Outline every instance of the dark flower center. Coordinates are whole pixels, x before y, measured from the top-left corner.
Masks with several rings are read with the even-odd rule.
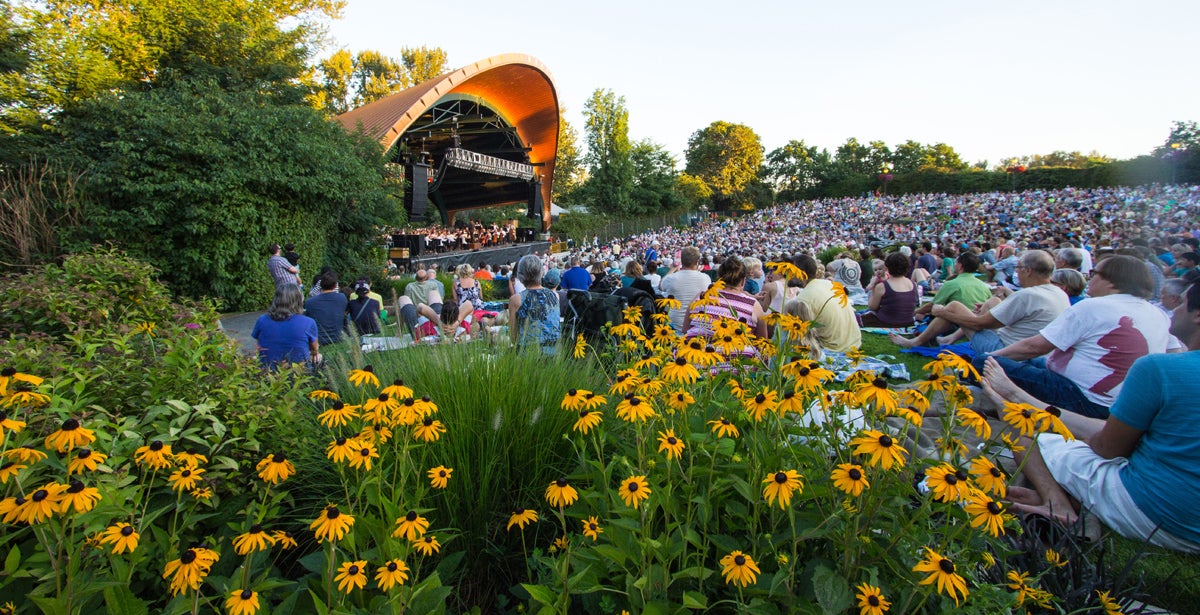
[[[431,543],[435,540],[433,536],[426,536],[423,540],[423,542],[427,543]]]
[[[397,387],[401,387],[405,385],[402,379],[397,379],[393,381],[393,385]]]
[[[559,488],[563,488],[568,486],[568,482],[566,478],[564,477],[565,478],[561,478],[557,479],[556,484]]]
[[[755,397],[755,402],[759,404],[761,404],[765,402],[766,398],[766,396],[762,393],[758,393]]]
[[[251,599],[253,595],[252,591],[247,589],[242,591],[240,595],[241,600],[247,600]]]
[[[711,345],[706,345],[703,350],[707,353],[711,353],[715,352],[715,348]]]
[[[333,403],[332,408],[334,410],[342,410],[344,407],[344,403],[340,400],[338,400]]]
[[[396,571],[398,567],[396,563],[394,562],[389,562],[387,566],[388,571],[390,572],[394,572]]]
[[[677,395],[677,400],[681,402],[686,401],[684,400],[686,399],[685,394],[681,393],[678,394]]]
[[[431,402],[431,398],[427,396],[423,396],[421,399],[421,401],[425,403],[429,403]]]
[[[427,417],[423,420],[422,424],[426,427],[431,427],[433,424],[433,419]]]
[[[622,383],[627,379],[627,375],[622,375],[618,376],[617,381],[618,383]]]
[[[941,378],[940,374],[935,373],[931,372],[926,377],[927,380],[932,381],[937,381]]]
[[[8,417],[6,412],[2,411],[0,411],[0,422],[8,420]]]
[[[590,410],[584,409],[579,411],[579,415],[581,419],[586,417],[590,414]]]
[[[8,367],[4,367],[0,372],[0,377],[8,378],[14,376],[17,372],[16,368]]]
[[[338,518],[340,513],[339,509],[335,506],[330,506],[326,508],[326,517],[331,520]]]
[[[631,392],[627,393],[623,396],[623,399],[627,400],[631,400],[635,397],[635,393]]]
[[[948,559],[943,558],[939,562],[939,568],[946,574],[955,574],[955,565]]]
[[[360,569],[357,565],[353,565],[349,567],[347,571],[349,576],[354,576],[358,575]]]
[[[577,390],[572,388],[567,391],[568,396],[572,397],[576,396],[578,392]]]
[[[673,446],[677,444],[677,439],[673,436],[667,438],[667,443],[672,446]]]
[[[62,424],[61,431],[74,431],[80,427],[79,421],[73,418],[69,418]]]
[[[786,473],[782,472],[778,472],[774,475],[774,479],[776,483],[783,484],[788,482],[788,477]]]
[[[957,484],[958,480],[957,476],[954,474],[946,474],[944,478],[945,483],[949,485],[954,486]]]
[[[277,453],[272,456],[272,461],[275,463],[282,463],[286,460],[286,456],[282,453]]]
[[[381,393],[377,398],[379,402],[381,402],[385,403],[389,400],[389,396],[385,393]]]
[[[859,481],[862,477],[862,473],[858,469],[854,468],[849,470],[847,474],[848,474],[849,478],[855,481]]]
[[[880,446],[887,448],[893,446],[893,442],[889,435],[884,434],[879,437],[878,442]]]
[[[989,473],[994,477],[999,479],[1002,475],[1001,471],[997,468],[993,467],[989,469]]]
[[[343,446],[345,445],[347,441],[345,437],[340,437],[335,441],[337,446]]]
[[[967,472],[960,468],[954,473],[956,477],[960,480],[967,480],[969,476]]]
[[[882,378],[877,378],[872,381],[872,385],[880,389],[887,389],[888,385],[887,381]]]
[[[632,481],[628,484],[627,488],[630,492],[634,492],[638,491],[639,487],[639,485],[636,481]]]
[[[134,532],[134,527],[127,525],[120,529],[120,534],[127,537],[132,535]]]
[[[185,565],[192,563],[197,557],[196,551],[189,549],[182,554],[180,558],[180,562]]]
[[[798,374],[802,377],[806,377],[810,372],[811,371],[808,367],[803,367],[798,370]]]
[[[640,398],[635,397],[631,399],[630,398],[629,403],[631,406],[635,406],[640,405],[641,401]]]
[[[249,531],[250,534],[255,534],[260,533],[263,531],[261,525],[259,524],[253,524]]]
[[[6,470],[14,465],[17,462],[6,462],[2,465],[0,465],[0,471]]]
[[[164,445],[161,441],[155,440],[150,445],[148,450],[156,452],[163,450]]]
[[[688,365],[686,359],[680,357],[675,360],[675,364],[680,367]]]
[[[988,502],[986,507],[989,513],[993,515],[999,515],[1001,511],[1000,506],[995,502]]]
[[[442,471],[439,471],[438,475],[443,478],[447,476],[447,474],[445,470],[441,470]]]
[[[783,398],[786,400],[792,399],[794,396],[794,391],[788,391],[784,393]]]
[[[727,426],[731,424],[729,420],[724,418],[722,418],[721,421],[721,423],[723,426]]]
[[[181,477],[183,478],[187,478],[191,476],[191,471],[186,469],[181,472]]]
[[[370,449],[368,448],[362,448],[360,451],[360,455],[364,457],[369,457],[370,455]]]
[[[414,399],[410,397],[411,398],[406,398],[403,402],[405,406],[411,407],[415,405],[415,401]]]
[[[743,555],[739,555],[734,558],[734,562],[736,566],[742,566],[746,564],[746,559]]]
[[[36,502],[40,502],[45,499],[48,495],[48,491],[44,489],[40,489],[34,493],[31,497],[32,501]]]
[[[590,530],[594,531],[598,529],[598,525],[595,523],[589,523],[588,526]]]
[[[418,514],[414,511],[409,511],[404,519],[409,522],[413,522],[417,520]]]
[[[721,340],[726,343],[731,343],[733,340],[732,336],[726,335]]]
[[[84,490],[85,486],[81,481],[76,480],[71,482],[70,486],[67,492],[72,494],[76,494],[80,493]]]

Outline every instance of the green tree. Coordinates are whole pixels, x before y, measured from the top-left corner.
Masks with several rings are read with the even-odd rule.
[[[851,137],[836,150],[834,161],[834,170],[838,176],[861,175],[877,172],[877,168],[872,166],[870,148],[859,143],[856,138]]]
[[[631,159],[634,170],[633,207],[636,214],[657,214],[679,210],[685,206],[686,202],[676,190],[678,174],[674,157],[661,145],[646,139],[633,144]]]
[[[624,97],[618,97],[610,90],[596,89],[585,105],[584,111],[586,136],[588,148],[585,160],[588,166],[589,175],[584,192],[591,210],[625,214],[629,213],[632,207],[633,171],[631,156],[632,148],[628,134],[628,113]]]
[[[337,115],[349,111],[353,104],[353,83],[355,68],[355,58],[348,50],[338,50],[329,57],[322,60],[317,64],[320,76],[319,88],[323,95],[313,107],[318,108],[323,108],[331,115]]]
[[[418,48],[404,48],[401,52],[402,61],[406,71],[406,88],[421,83],[447,72],[447,53],[440,48],[428,48],[423,46]]]
[[[582,186],[586,178],[582,155],[579,150],[579,139],[577,130],[567,121],[565,115],[566,111],[565,107],[560,107],[557,152],[554,170],[554,184],[552,188],[552,202],[559,204],[570,204],[574,192]]]
[[[713,193],[714,200],[719,207],[727,207],[744,201],[743,195],[738,194],[757,178],[763,161],[764,150],[758,135],[748,126],[721,121],[717,121],[691,135],[686,152],[686,172],[701,179]]]
[[[920,143],[910,139],[901,144],[897,145],[894,151],[892,159],[894,167],[894,172],[898,174],[914,172],[920,170],[926,159],[926,154],[925,147]]]
[[[806,145],[804,141],[791,140],[785,145],[768,153],[764,167],[764,177],[773,186],[777,193],[777,199],[784,202],[797,200],[810,195],[827,179],[831,163],[827,149],[818,151],[817,147]]]
[[[676,192],[683,200],[687,208],[693,210],[701,208],[710,202],[713,194],[710,188],[699,178],[686,172],[681,174],[677,177],[675,188]]]
[[[329,264],[346,277],[376,272],[382,260],[370,241],[381,225],[400,222],[399,206],[384,194],[382,149],[375,142],[348,133],[305,105],[277,105],[252,92],[231,92],[211,83],[180,82],[155,90],[97,97],[63,113],[59,132],[62,140],[49,153],[67,166],[84,172],[87,180],[83,212],[88,225],[67,231],[73,245],[110,241],[159,268],[176,293],[189,296],[216,296],[226,309],[260,309],[269,301],[272,285],[263,265],[267,243],[292,241],[302,249],[304,273],[313,274],[321,264]]]
[[[964,162],[956,151],[950,146],[944,143],[939,142],[925,148],[923,154],[921,169],[929,169],[943,171],[958,171],[966,169],[968,165]]]

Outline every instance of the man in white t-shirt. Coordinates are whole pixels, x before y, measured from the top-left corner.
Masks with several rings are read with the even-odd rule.
[[[1111,256],[1095,264],[1087,292],[1090,298],[1080,302],[1063,312],[1038,334],[1005,347],[992,355],[1014,383],[1035,397],[1062,409],[1097,418],[1107,418],[1109,408],[1119,393],[1127,372],[1135,360],[1145,355],[1179,350],[1183,347],[1169,332],[1169,321],[1165,314],[1146,300],[1153,294],[1153,280],[1140,259],[1128,256]],[[1048,354],[1046,360],[1029,361]],[[981,355],[976,360],[982,363],[987,355]]]
[[[670,309],[669,314],[673,328],[679,334],[683,334],[683,323],[690,304],[711,285],[712,281],[708,275],[698,270],[700,255],[699,250],[695,246],[690,246],[681,250],[680,259],[681,269],[671,273],[661,279],[660,286],[661,293],[665,296],[673,297],[680,302],[681,307],[677,309]]]

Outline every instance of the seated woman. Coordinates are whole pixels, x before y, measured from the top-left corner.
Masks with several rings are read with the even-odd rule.
[[[369,296],[369,286],[358,283],[355,287],[355,298],[348,303],[346,312],[349,316],[359,336],[371,334],[379,334],[381,330],[380,323],[380,307],[378,301]]]
[[[868,302],[868,311],[860,314],[860,326],[893,328],[913,326],[914,322],[914,312],[920,303],[920,293],[914,282],[907,277],[909,266],[909,259],[896,251],[885,258],[885,267],[875,279]]]
[[[483,304],[482,294],[478,281],[474,276],[475,270],[471,265],[463,263],[455,269],[455,278],[454,287],[455,305],[460,306],[468,302],[472,305],[474,310],[483,310]]]
[[[702,336],[711,338],[713,334],[712,321],[717,318],[728,318],[744,321],[757,337],[767,337],[767,323],[762,320],[763,310],[756,298],[743,290],[747,269],[743,260],[736,257],[725,258],[718,269],[718,279],[724,282],[724,288],[719,291],[714,305],[704,305],[693,309],[685,316],[683,327],[686,337]]]
[[[284,284],[276,287],[275,295],[266,313],[259,317],[250,336],[257,341],[257,353],[264,368],[274,369],[282,362],[302,363],[310,360],[318,364],[322,358],[319,352],[317,325],[315,320],[302,314],[304,298],[298,284]]]
[[[515,275],[525,288],[521,293],[512,297],[509,302],[509,314],[510,332],[513,343],[519,347],[529,347],[540,348],[544,354],[556,354],[561,327],[559,300],[557,292],[542,287],[543,266],[539,258],[531,254],[522,257],[517,264]]]
[[[634,281],[640,279],[642,276],[642,267],[637,261],[630,261],[626,266],[624,274],[620,278],[622,288],[630,287]]]
[[[791,340],[786,332],[784,336],[783,347],[788,348],[790,343],[792,351],[807,349],[809,358],[816,361],[823,360],[823,349],[817,336],[815,327],[809,326],[803,338],[796,340]],[[804,302],[797,300],[791,300],[786,303],[783,313],[797,318],[803,321],[811,323],[815,320],[815,315],[810,307]]]
[[[1083,293],[1086,289],[1087,281],[1083,274],[1076,270],[1072,269],[1057,269],[1051,274],[1050,282],[1061,289],[1067,294],[1071,306],[1084,299]]]

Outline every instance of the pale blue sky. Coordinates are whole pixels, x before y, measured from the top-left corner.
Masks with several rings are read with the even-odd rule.
[[[882,140],[892,147],[907,139],[951,144],[969,162],[1061,150],[1095,151],[1121,159],[1147,152],[1166,138],[1171,120],[1200,120],[1200,83],[1195,69],[1200,56],[1200,2],[1164,0],[1069,2],[1019,0],[987,3],[961,1],[863,2],[668,2],[616,0],[601,2],[526,3],[471,0],[419,3],[382,0],[349,0],[342,19],[331,24],[332,47],[358,51],[371,48],[396,57],[404,46],[442,47],[452,68],[501,53],[525,53],[540,59],[551,71],[561,104],[583,140],[582,106],[596,88],[610,89],[627,100],[631,140],[652,139],[676,155],[680,168],[689,135],[717,120],[746,124],[760,136],[767,153],[793,139],[833,150],[847,139]]]

